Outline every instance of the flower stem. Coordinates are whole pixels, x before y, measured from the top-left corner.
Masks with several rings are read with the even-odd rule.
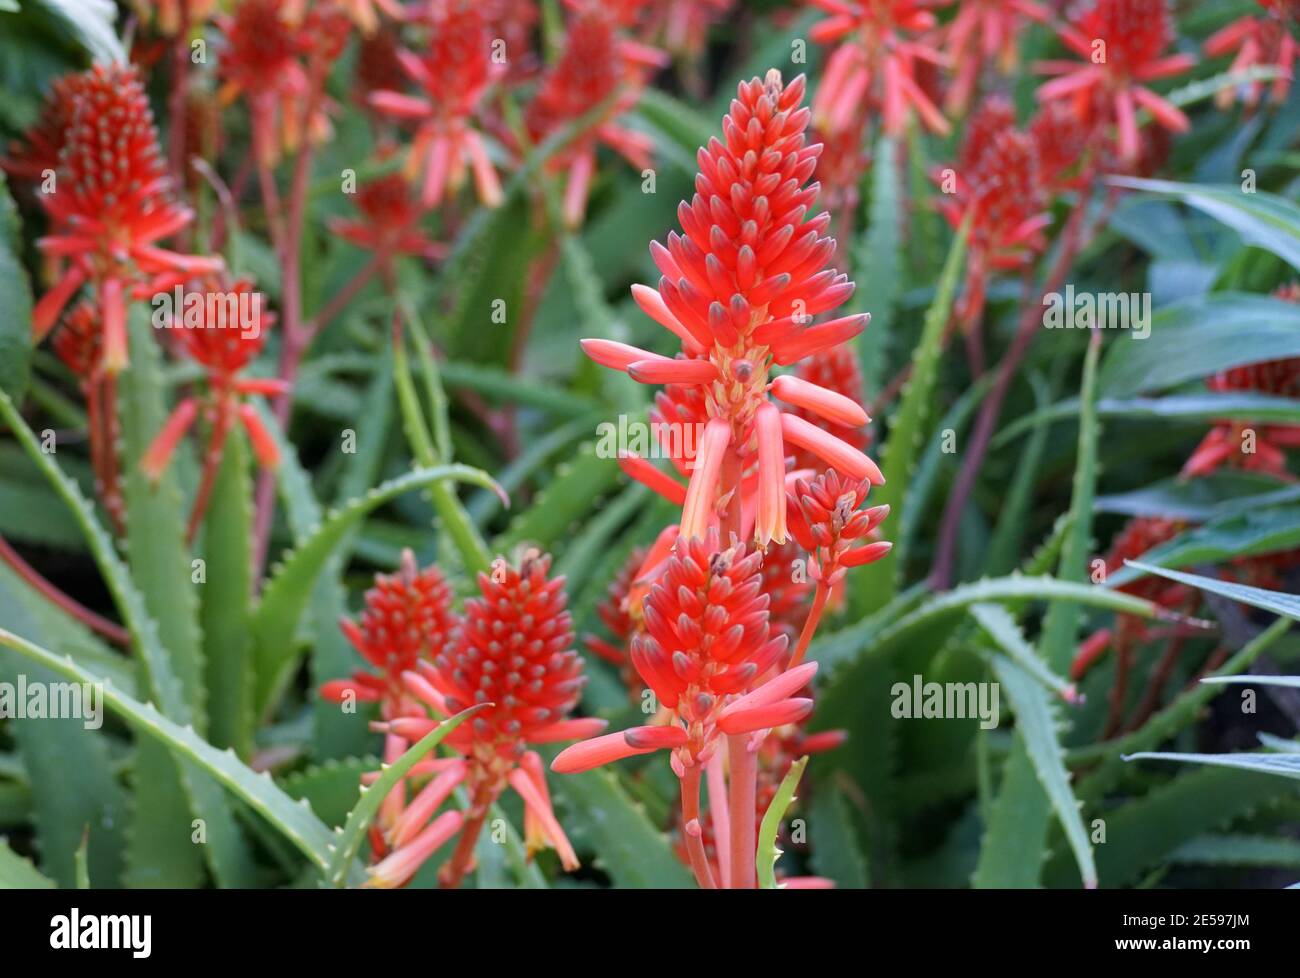
[[[127,630],[86,608],[61,590],[37,571],[20,556],[4,538],[0,535],[0,558],[25,582],[48,600],[72,617],[116,644],[126,646],[130,644],[130,635]]]
[[[818,581],[813,603],[802,629],[797,645],[791,657],[787,668],[793,668],[801,663],[819,623],[830,594],[830,589],[823,579]]]
[[[699,817],[700,768],[698,764],[692,764],[685,769],[681,779],[681,803],[683,823],[683,832],[692,870],[700,887],[704,889],[716,889],[717,885],[707,858],[701,834],[702,828]]]
[[[757,803],[757,755],[749,750],[750,734],[728,735],[730,774],[729,810],[731,817],[731,876],[732,888],[752,889],[756,887],[756,840],[755,814]]]

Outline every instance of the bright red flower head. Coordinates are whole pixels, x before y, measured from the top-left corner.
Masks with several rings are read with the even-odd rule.
[[[197,273],[220,269],[221,259],[181,255],[159,248],[156,242],[181,230],[191,219],[191,213],[167,197],[168,180],[148,102],[136,69],[119,65],[98,65],[64,87],[66,127],[59,152],[54,191],[39,196],[52,221],[52,233],[37,243],[44,254],[67,262],[62,275],[33,311],[33,330],[38,340],[50,331],[63,308],[84,282],[91,282],[98,291],[106,370],[114,374],[127,363],[126,309],[129,297],[145,297]]]
[[[568,719],[584,684],[581,658],[572,647],[574,637],[561,578],[548,579],[550,557],[530,549],[517,569],[498,557],[491,575],[479,574],[480,598],[467,601],[457,639],[403,675],[409,692],[439,718],[479,705],[490,704],[448,736],[445,743],[460,754],[414,799],[388,836],[393,852],[371,870],[374,885],[399,885],[458,830],[461,835],[456,851],[441,870],[440,882],[455,887],[473,862],[474,846],[489,809],[508,785],[523,798],[529,837],[557,848],[566,869],[577,868],[577,859],[551,808],[540,759],[529,745],[589,736],[605,726],[601,719]],[[439,720],[401,717],[387,725],[390,732],[410,741],[425,735]],[[468,810],[427,821],[454,788],[463,783],[469,798]]]
[[[785,86],[776,71],[742,84],[723,125],[724,142],[714,139],[699,151],[695,197],[677,208],[683,234],[669,233],[666,247],[654,242],[650,252],[662,275],[657,289],[634,285],[633,296],[644,311],[681,340],[685,357],[672,359],[608,340],[584,339],[583,350],[598,363],[624,371],[642,383],[690,385],[703,392],[706,416],[684,502],[681,531],[683,539],[700,537],[719,519],[723,534],[740,533],[741,484],[754,466],[755,534],[760,543],[785,540],[785,446],[811,450],[828,463],[879,483],[880,471],[864,454],[796,415],[782,412],[769,396],[841,425],[862,426],[869,420],[858,403],[789,374],[770,378],[772,365],[787,366],[856,337],[869,317],[858,314],[809,327],[812,317],[840,306],[854,290],[845,276],[825,267],[835,251],[835,241],[823,235],[830,218],[826,213],[804,222],[817,195],[817,185],[803,187],[815,168],[820,146],[804,144],[810,111],[799,107],[805,89],[802,77]]]
[[[343,618],[339,626],[358,652],[375,668],[375,672],[355,671],[349,679],[332,680],[321,685],[321,697],[329,702],[341,703],[349,695],[362,702],[380,702],[386,720],[419,710],[406,688],[402,675],[446,650],[461,622],[451,606],[453,591],[436,565],[420,570],[411,549],[403,550],[399,570],[391,575],[376,574],[373,586],[364,595],[365,604],[356,622]]]
[[[1040,71],[1060,76],[1042,86],[1037,93],[1040,100],[1069,99],[1080,124],[1086,127],[1115,124],[1118,155],[1125,164],[1135,164],[1140,152],[1137,108],[1144,108],[1164,127],[1175,132],[1185,132],[1190,126],[1186,114],[1144,85],[1148,82],[1181,74],[1196,64],[1193,55],[1163,53],[1174,40],[1174,27],[1165,0],[1095,0],[1094,4],[1071,19],[1059,32],[1065,45],[1087,62],[1050,61],[1039,64]]]
[[[1014,112],[1008,100],[996,96],[985,101],[971,119],[953,176],[955,193],[945,194],[936,204],[954,228],[971,219],[965,289],[957,310],[958,320],[969,330],[982,315],[988,281],[994,271],[1021,268],[1047,244],[1042,230],[1050,223],[1035,139],[1014,127]]]
[[[606,108],[586,132],[549,160],[550,171],[569,173],[563,199],[563,217],[570,226],[581,224],[595,168],[597,142],[602,142],[625,157],[639,170],[651,167],[653,142],[644,134],[624,128],[614,120],[636,103],[649,70],[665,64],[663,53],[622,36],[618,12],[590,3],[583,4],[569,23],[563,52],[542,78],[536,94],[525,110],[525,122],[529,139],[536,143],[605,104]]]
[[[1204,42],[1204,51],[1208,56],[1217,57],[1235,53],[1229,70],[1237,71],[1256,66],[1269,65],[1277,67],[1281,73],[1269,86],[1273,103],[1280,104],[1286,100],[1293,77],[1295,64],[1300,57],[1300,43],[1296,36],[1300,21],[1300,0],[1258,0],[1265,11],[1264,17],[1244,16],[1222,28]],[[1222,108],[1229,106],[1238,96],[1249,109],[1257,104],[1265,90],[1265,83],[1258,81],[1236,88],[1223,89],[1216,97],[1216,103]]]
[[[333,218],[328,222],[331,231],[355,245],[373,252],[383,263],[398,255],[413,255],[430,257],[437,252],[437,246],[419,227],[423,209],[420,201],[412,197],[408,181],[399,173],[390,173],[365,182],[358,187],[354,202],[359,213],[357,218]]]
[[[951,127],[916,79],[922,63],[942,64],[947,58],[918,35],[931,31],[936,24],[931,0],[808,0],[809,4],[833,15],[814,25],[809,34],[814,41],[824,44],[840,43],[826,63],[813,107],[818,128],[832,134],[845,128],[863,112],[864,103],[881,113],[885,130],[892,135],[902,134],[912,110],[917,112],[925,125],[934,132],[946,134]]]
[[[423,90],[424,97],[409,96],[395,91],[376,91],[368,99],[375,108],[391,116],[419,123],[408,159],[407,174],[412,178],[423,169],[421,200],[427,208],[439,205],[448,191],[460,187],[467,164],[472,171],[480,200],[491,206],[498,206],[503,198],[499,180],[482,138],[471,122],[489,85],[501,75],[504,66],[494,61],[492,51],[494,39],[481,6],[468,0],[453,0],[447,4],[431,5],[426,15],[430,36],[428,50],[420,56],[403,49],[396,56],[407,76]]]
[[[91,75],[84,73],[77,73],[56,79],[46,95],[38,122],[19,140],[15,140],[10,144],[8,156],[0,161],[0,168],[14,178],[39,181],[58,168],[61,151],[66,141],[75,110],[78,93],[88,86]]]

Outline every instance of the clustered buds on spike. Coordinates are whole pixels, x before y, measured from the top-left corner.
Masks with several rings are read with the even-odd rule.
[[[809,569],[811,578],[832,587],[844,576],[848,568],[864,565],[880,559],[890,551],[891,543],[871,540],[871,536],[890,511],[887,504],[862,510],[871,485],[867,480],[845,481],[833,468],[811,480],[799,479],[789,495],[790,529],[796,540],[810,554]]]
[[[971,330],[978,322],[984,310],[988,281],[993,271],[1022,268],[1047,245],[1043,231],[1051,222],[1034,137],[1015,128],[1014,110],[1009,101],[998,96],[986,99],[970,121],[956,168],[954,193],[942,195],[936,205],[955,229],[970,220],[965,288],[956,313],[964,329]]]
[[[809,37],[821,44],[839,43],[827,62],[813,108],[818,128],[833,133],[849,126],[865,104],[881,114],[885,131],[894,137],[902,133],[914,111],[928,129],[946,135],[951,127],[918,81],[919,70],[926,64],[943,64],[946,59],[942,53],[920,36],[932,30],[938,23],[926,0],[808,0],[809,5],[833,15],[813,25]]]
[[[452,608],[452,589],[439,569],[433,565],[421,570],[411,549],[404,549],[397,573],[376,575],[373,586],[365,592],[363,609],[355,622],[344,617],[339,625],[351,644],[376,671],[356,670],[350,678],[328,681],[319,690],[323,699],[335,703],[353,701],[381,703],[385,720],[414,712],[412,699],[406,691],[403,675],[446,649],[453,641],[461,621]]]
[[[423,98],[388,90],[374,91],[369,97],[370,105],[390,116],[419,123],[408,157],[407,174],[412,178],[423,171],[421,199],[426,208],[439,205],[448,191],[457,189],[463,181],[466,165],[472,171],[479,198],[490,206],[498,206],[504,198],[500,183],[481,135],[471,122],[490,85],[501,75],[502,65],[492,59],[493,36],[482,6],[472,0],[451,0],[446,4],[430,5],[425,16],[429,34],[429,46],[421,56],[400,48],[395,56],[408,77],[425,92]]]
[[[401,674],[408,694],[432,714],[392,718],[383,728],[407,742],[422,738],[444,718],[474,707],[482,708],[444,740],[460,757],[444,765],[395,820],[385,839],[389,854],[370,870],[374,886],[400,886],[442,845],[459,833],[458,845],[439,873],[440,884],[454,888],[473,865],[475,844],[489,810],[508,785],[524,799],[527,835],[532,846],[549,845],[558,851],[565,869],[577,868],[577,858],[551,808],[541,760],[529,746],[588,736],[605,727],[601,719],[568,719],[583,686],[582,661],[574,649],[563,578],[549,579],[550,557],[530,549],[515,568],[498,557],[490,575],[479,574],[480,598],[468,600],[454,639]],[[429,819],[453,790],[464,784],[469,807]]]
[[[963,114],[970,103],[980,76],[988,64],[995,62],[1000,73],[1008,74],[1016,67],[1018,59],[1017,46],[1026,21],[1046,23],[1050,15],[1048,10],[1032,0],[962,0],[952,20],[944,29],[945,42],[944,52],[953,70],[954,77],[945,102],[945,108],[957,115]]]
[[[536,143],[604,106],[599,118],[592,121],[583,133],[549,161],[548,169],[569,174],[563,196],[562,215],[569,226],[581,224],[595,168],[597,141],[605,143],[642,171],[652,166],[652,141],[644,134],[619,125],[617,117],[635,105],[650,70],[667,63],[663,53],[623,36],[618,9],[611,5],[589,2],[576,4],[577,12],[569,23],[562,53],[541,79],[535,96],[526,108],[524,120],[529,139]],[[628,5],[633,10],[639,3]]]
[[[803,187],[815,168],[820,146],[804,144],[810,111],[799,107],[805,90],[802,77],[785,86],[777,71],[741,85],[722,126],[725,142],[714,139],[697,156],[700,169],[693,199],[678,206],[683,234],[669,233],[666,247],[655,243],[650,251],[662,275],[657,289],[634,285],[633,296],[644,311],[680,339],[686,356],[672,359],[608,340],[584,339],[583,350],[598,363],[626,372],[639,382],[688,385],[702,391],[706,416],[684,501],[681,531],[683,538],[702,537],[711,525],[720,525],[723,535],[740,532],[742,503],[748,494],[755,500],[754,533],[760,544],[785,540],[785,446],[807,449],[845,471],[880,483],[880,471],[866,455],[799,416],[781,411],[767,395],[844,426],[862,426],[869,420],[859,404],[789,373],[769,379],[772,364],[787,366],[857,336],[869,318],[860,314],[808,327],[811,317],[839,306],[853,291],[852,282],[825,266],[835,251],[835,240],[823,236],[830,217],[824,213],[804,223],[818,186]],[[741,475],[757,463],[757,482],[743,491]]]
[[[1165,0],[1095,0],[1092,5],[1073,16],[1058,32],[1067,47],[1085,61],[1051,61],[1040,63],[1039,71],[1059,76],[1040,87],[1036,95],[1040,101],[1064,100],[1072,107],[1078,124],[1086,128],[1114,129],[1119,163],[1131,167],[1137,163],[1141,149],[1137,110],[1144,107],[1161,126],[1175,133],[1186,132],[1190,124],[1184,112],[1147,87],[1146,83],[1183,74],[1196,63],[1193,55],[1164,53],[1174,39],[1174,28]]]
[[[1254,109],[1267,89],[1274,104],[1282,104],[1287,98],[1294,75],[1294,68],[1300,57],[1300,40],[1296,39],[1300,26],[1300,0],[1258,0],[1265,12],[1263,17],[1245,15],[1222,28],[1204,42],[1203,48],[1207,56],[1219,57],[1234,53],[1229,70],[1240,71],[1257,66],[1271,65],[1278,69],[1279,75],[1270,83],[1255,81],[1244,85],[1225,88],[1216,95],[1216,104],[1225,109],[1238,97],[1248,109]]]
[[[190,211],[171,200],[151,111],[137,69],[120,65],[99,65],[68,80],[54,93],[58,105],[48,121],[28,138],[33,153],[18,167],[24,171],[34,162],[48,164],[48,153],[58,150],[54,187],[38,197],[51,218],[51,233],[37,243],[42,252],[62,266],[58,279],[33,309],[33,331],[37,342],[50,332],[67,304],[85,283],[96,289],[103,350],[99,365],[107,373],[118,373],[127,363],[126,311],[129,298],[150,296],[196,274],[220,270],[221,260],[174,253],[159,247],[157,242],[178,232],[192,220]],[[61,119],[66,122],[61,139],[52,131]]]

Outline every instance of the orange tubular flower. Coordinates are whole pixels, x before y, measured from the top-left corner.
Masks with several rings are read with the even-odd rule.
[[[987,284],[993,271],[1023,268],[1047,243],[1042,231],[1050,224],[1050,215],[1045,211],[1048,202],[1041,181],[1035,138],[1014,128],[1014,112],[1008,100],[996,96],[985,101],[971,120],[955,172],[955,193],[942,196],[936,204],[953,227],[960,227],[969,215],[971,224],[965,288],[957,309],[958,320],[967,331],[975,326],[983,313]]]
[[[590,736],[606,726],[603,720],[566,718],[578,701],[583,683],[582,660],[572,648],[573,634],[561,578],[547,580],[550,557],[530,549],[516,570],[498,557],[491,576],[479,574],[482,598],[468,601],[456,640],[402,676],[411,695],[440,718],[480,704],[491,704],[450,734],[445,743],[461,754],[410,804],[389,836],[394,851],[371,870],[373,885],[394,886],[405,882],[436,849],[460,831],[458,845],[439,875],[441,886],[456,887],[473,865],[475,844],[490,807],[509,785],[523,798],[530,839],[555,847],[568,871],[577,868],[578,860],[551,808],[540,758],[528,745]],[[409,716],[389,722],[387,730],[410,741],[425,735],[439,720]],[[462,782],[470,799],[467,811],[444,814],[425,825],[443,799]]]
[[[463,182],[466,164],[471,169],[480,201],[495,207],[503,200],[501,185],[480,133],[470,124],[489,86],[501,75],[504,66],[492,61],[492,35],[481,7],[470,0],[456,0],[444,5],[430,6],[427,17],[430,34],[429,48],[422,57],[401,49],[396,55],[407,75],[426,93],[424,99],[392,91],[376,91],[369,96],[370,105],[393,117],[415,121],[419,124],[407,163],[407,176],[413,178],[423,169],[421,200],[426,207],[436,207]]]
[[[987,64],[996,62],[999,72],[1010,74],[1017,65],[1017,45],[1026,20],[1045,24],[1049,18],[1049,11],[1031,0],[962,0],[955,16],[945,29],[946,54],[954,68],[954,79],[945,101],[945,108],[955,114],[963,114],[969,105],[981,72]]]
[[[820,44],[841,42],[828,59],[813,107],[817,128],[833,134],[849,126],[865,102],[880,109],[885,130],[895,136],[903,132],[912,111],[916,111],[927,128],[936,133],[948,134],[950,125],[917,81],[918,63],[946,64],[946,56],[915,35],[933,30],[936,23],[931,0],[808,0],[809,4],[833,15],[813,26],[809,36]]]
[[[200,407],[211,428],[189,524],[189,534],[192,539],[207,507],[228,435],[238,422],[245,428],[258,463],[270,470],[278,465],[279,455],[275,440],[254,408],[243,399],[250,395],[278,395],[286,388],[281,380],[244,378],[239,375],[260,353],[275,314],[263,311],[265,296],[252,290],[249,282],[241,280],[224,290],[214,279],[203,292],[182,293],[181,307],[174,310],[170,323],[158,324],[176,330],[185,353],[207,369],[208,394],[205,405],[192,396],[181,399],[141,460],[141,469],[155,481],[167,467],[180,441],[200,415]]]
[[[134,67],[97,65],[74,81],[68,81],[55,96],[69,100],[55,116],[68,121],[61,143],[45,130],[30,143],[39,155],[57,147],[58,161],[54,190],[39,197],[52,221],[52,233],[37,243],[46,256],[66,263],[60,278],[33,309],[33,336],[38,342],[52,329],[65,305],[86,282],[97,290],[103,342],[103,370],[114,375],[127,364],[126,308],[130,299],[145,297],[197,273],[221,269],[221,259],[177,254],[158,247],[156,242],[179,231],[193,218],[190,211],[167,198],[168,183],[151,112],[139,77]]]
[[[1242,70],[1259,65],[1274,65],[1282,73],[1270,86],[1272,102],[1279,105],[1286,100],[1293,77],[1293,68],[1300,55],[1300,43],[1296,38],[1297,27],[1300,22],[1300,0],[1258,0],[1267,13],[1262,17],[1244,16],[1221,29],[1205,41],[1203,47],[1207,56],[1218,57],[1236,51],[1229,70]],[[1216,97],[1216,105],[1226,109],[1238,96],[1248,109],[1257,105],[1265,89],[1265,82],[1254,82],[1237,88],[1224,89]]]
[[[1165,0],[1099,0],[1058,31],[1067,47],[1087,62],[1049,61],[1037,65],[1041,72],[1060,76],[1043,85],[1038,92],[1038,100],[1070,99],[1080,125],[1114,124],[1119,158],[1130,167],[1139,159],[1140,147],[1137,108],[1145,108],[1163,128],[1179,133],[1187,131],[1190,122],[1183,112],[1143,84],[1184,73],[1196,63],[1191,54],[1162,54],[1174,39],[1173,26]]]
[[[744,496],[755,498],[754,534],[761,545],[785,540],[785,446],[806,449],[853,476],[883,482],[878,468],[865,454],[797,415],[782,412],[769,395],[840,425],[861,426],[869,421],[861,406],[844,396],[788,374],[770,380],[772,365],[787,366],[856,337],[870,317],[858,314],[806,327],[813,316],[836,308],[852,294],[853,284],[826,266],[835,251],[835,240],[822,236],[830,220],[825,212],[804,223],[819,187],[802,187],[815,168],[820,146],[804,144],[810,111],[799,107],[805,90],[802,76],[785,87],[775,69],[764,79],[742,83],[723,126],[725,142],[715,139],[699,151],[695,197],[677,209],[684,234],[669,233],[666,247],[654,242],[650,252],[662,275],[657,289],[635,285],[632,294],[645,313],[680,338],[685,356],[672,359],[609,340],[583,339],[583,350],[597,363],[625,371],[640,382],[677,384],[702,391],[705,416],[683,504],[681,538],[700,538],[717,522],[723,540],[742,533]]]
[[[589,129],[548,162],[550,172],[569,174],[563,198],[563,218],[571,226],[581,225],[595,169],[597,142],[604,142],[639,169],[651,168],[653,143],[649,136],[623,128],[614,120],[635,105],[649,70],[666,64],[664,53],[620,36],[618,11],[591,2],[575,5],[579,10],[568,26],[563,53],[542,79],[537,93],[525,111],[525,123],[529,139],[536,143],[607,102],[608,107]]]
[[[670,714],[668,724],[639,727],[589,740],[565,749],[551,765],[558,774],[587,770],[618,759],[666,748],[672,751],[672,767],[682,781],[682,814],[694,871],[703,886],[716,884],[701,843],[702,828],[699,819],[699,784],[704,766],[721,763],[724,734],[731,739],[732,789],[747,784],[741,770],[749,768],[748,793],[738,811],[754,808],[756,751],[769,729],[804,719],[812,710],[812,700],[791,696],[806,686],[816,669],[815,663],[756,686],[781,660],[787,645],[786,635],[771,635],[767,596],[761,593],[762,554],[738,542],[721,551],[716,529],[705,538],[679,541],[677,552],[643,602],[645,634],[633,639],[632,660],[639,675]],[[748,867],[748,878],[736,874],[732,885],[753,886],[753,825],[741,817],[730,828],[740,830],[737,864]]]

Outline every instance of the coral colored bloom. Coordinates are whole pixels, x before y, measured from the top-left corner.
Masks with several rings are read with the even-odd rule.
[[[127,364],[126,308],[130,299],[148,296],[194,274],[220,269],[221,259],[182,255],[162,249],[156,243],[187,226],[193,215],[167,197],[168,183],[149,106],[138,74],[133,67],[97,65],[62,90],[72,103],[62,115],[68,122],[58,153],[55,187],[39,197],[52,221],[52,233],[37,243],[42,253],[64,264],[60,278],[33,309],[33,331],[37,341],[51,330],[63,308],[84,283],[98,292],[99,318],[103,335],[103,368],[114,374]]]
[[[889,513],[889,507],[884,505],[864,510],[860,508],[866,500],[871,484],[866,480],[845,480],[832,468],[811,481],[800,479],[790,494],[789,508],[791,530],[795,539],[809,553],[809,575],[814,580],[833,587],[848,569],[878,560],[888,552],[891,544],[869,541],[874,531]]]
[[[201,414],[211,426],[199,483],[190,518],[189,533],[192,538],[206,509],[229,433],[239,424],[245,429],[257,461],[268,470],[277,467],[280,455],[274,439],[257,412],[244,400],[251,395],[276,395],[284,392],[285,384],[279,380],[247,378],[240,375],[259,354],[276,317],[263,309],[266,298],[243,279],[227,287],[215,279],[206,281],[204,290],[181,293],[183,303],[166,325],[177,332],[183,350],[207,370],[207,398],[185,397],[179,402],[141,460],[141,469],[155,481],[167,467],[180,441]]]
[[[551,173],[568,173],[563,198],[563,217],[573,227],[581,223],[595,170],[597,142],[607,144],[639,170],[651,168],[653,142],[647,135],[624,128],[615,119],[635,105],[649,70],[662,66],[666,60],[661,52],[623,37],[617,12],[589,2],[569,22],[563,53],[543,77],[536,94],[525,110],[525,123],[529,139],[536,143],[604,105],[604,109],[590,127],[547,163]]]
[[[461,187],[467,168],[472,172],[479,199],[490,206],[500,205],[504,195],[481,133],[471,124],[489,86],[500,76],[503,66],[492,59],[493,38],[482,7],[468,0],[453,0],[447,4],[431,6],[426,17],[430,35],[428,48],[421,56],[402,49],[396,55],[407,76],[425,93],[423,98],[385,90],[373,92],[368,100],[377,110],[392,117],[418,123],[408,160],[407,175],[412,179],[421,176],[421,202],[427,207],[437,207],[449,192]]]
[[[461,620],[451,608],[452,594],[450,586],[436,565],[420,570],[411,549],[404,549],[397,573],[376,575],[373,586],[364,594],[364,607],[356,622],[343,618],[339,626],[354,647],[377,671],[356,670],[348,679],[332,680],[321,685],[321,698],[339,704],[349,696],[360,702],[381,702],[381,715],[387,720],[419,710],[406,688],[402,675],[444,651],[453,638]]]
[[[994,271],[1021,269],[1047,244],[1043,231],[1050,223],[1034,137],[1014,128],[1014,111],[1007,100],[997,97],[985,100],[971,119],[956,167],[952,171],[955,193],[945,193],[936,204],[954,229],[970,218],[965,289],[955,312],[964,329],[972,329],[982,316],[988,282]]]
[[[788,445],[805,448],[830,463],[879,482],[879,470],[864,454],[813,424],[779,410],[768,392],[842,425],[851,414],[845,398],[804,385],[795,394],[788,383],[780,394],[769,377],[773,364],[787,366],[854,338],[869,318],[860,314],[809,326],[812,317],[840,306],[854,290],[845,276],[825,267],[835,251],[835,240],[822,236],[830,220],[825,213],[805,222],[818,186],[803,187],[815,168],[819,147],[804,145],[810,111],[800,107],[805,87],[802,77],[785,86],[776,71],[741,85],[723,126],[724,141],[714,139],[699,151],[695,197],[677,209],[683,234],[669,233],[666,246],[653,242],[650,253],[662,275],[657,289],[635,285],[632,296],[646,313],[680,339],[685,357],[671,360],[611,341],[584,339],[583,348],[596,361],[647,381],[671,378],[673,383],[695,387],[703,397],[686,399],[680,393],[657,405],[659,411],[695,415],[702,432],[695,447],[681,523],[682,539],[699,538],[717,524],[723,539],[742,532],[746,498],[756,501],[755,538],[762,544],[784,541],[785,461]],[[865,412],[853,419],[865,424]]]
[[[541,763],[529,745],[590,736],[606,725],[599,719],[566,719],[578,701],[583,684],[582,661],[572,646],[574,637],[561,578],[548,580],[550,557],[530,549],[517,569],[498,557],[491,575],[479,574],[480,598],[467,601],[457,639],[404,675],[408,691],[436,717],[445,717],[482,703],[491,705],[452,732],[444,742],[461,756],[443,781],[432,783],[429,789],[439,802],[462,783],[469,799],[456,849],[438,875],[442,886],[455,887],[472,867],[476,842],[491,806],[509,785],[523,799],[534,841],[543,840],[558,851],[565,869],[577,868],[577,858],[553,812],[544,783],[539,783]],[[373,871],[375,882],[391,884],[395,876],[408,876],[435,850],[414,833],[438,805],[416,800],[391,840],[395,850]],[[390,723],[390,730],[411,740],[433,728],[437,720],[414,719]],[[393,865],[400,865],[402,873],[392,874]]]
[[[809,4],[832,15],[812,27],[809,37],[821,44],[839,43],[825,65],[813,109],[817,128],[833,134],[847,128],[866,106],[880,112],[886,132],[895,137],[903,132],[913,111],[932,132],[947,134],[950,125],[917,80],[922,63],[945,64],[947,57],[919,36],[934,29],[936,21],[928,0],[808,0]]]
[[[419,227],[423,209],[419,201],[411,196],[409,185],[400,173],[390,173],[365,182],[358,187],[354,200],[359,216],[355,218],[332,218],[329,222],[330,230],[356,246],[372,251],[383,264],[391,263],[392,258],[399,255],[436,256],[439,248]]]
[[[865,386],[857,354],[852,345],[847,344],[811,355],[797,365],[794,374],[800,380],[846,399],[856,405],[865,404]],[[841,414],[841,422],[823,418],[816,408],[792,406],[792,412],[807,421],[821,424],[831,434],[855,449],[865,452],[871,443],[870,429],[861,423],[854,425],[853,420]],[[817,455],[798,449],[794,454],[794,469],[822,470],[826,465]]]
[[[13,178],[40,182],[55,172],[59,164],[60,153],[68,137],[79,94],[90,86],[92,76],[88,73],[75,73],[54,80],[44,100],[38,120],[22,139],[11,142],[8,155],[0,161],[0,168]]]
[[[1300,25],[1300,2],[1296,0],[1259,0],[1259,5],[1265,9],[1265,16],[1243,16],[1218,31],[1204,42],[1204,52],[1212,58],[1235,52],[1229,70],[1240,71],[1256,66],[1272,65],[1282,73],[1268,87],[1272,101],[1279,105],[1286,101],[1294,75],[1294,66],[1300,58],[1300,43],[1297,39],[1297,30]],[[1216,97],[1216,105],[1225,109],[1238,97],[1248,109],[1257,105],[1265,90],[1266,82],[1257,81],[1235,88],[1223,89]]]
[[[1174,27],[1165,0],[1095,0],[1092,6],[1077,15],[1058,32],[1067,47],[1085,61],[1046,61],[1037,66],[1041,72],[1058,76],[1038,89],[1039,101],[1068,100],[1080,124],[1090,128],[1096,124],[1115,126],[1117,151],[1122,163],[1131,166],[1139,159],[1140,147],[1137,110],[1144,107],[1162,127],[1177,133],[1186,132],[1190,125],[1185,113],[1151,90],[1145,83],[1186,73],[1195,63],[1194,55],[1164,53],[1174,39]]]
[[[1046,23],[1050,15],[1047,9],[1031,0],[961,0],[954,18],[944,29],[945,53],[953,69],[954,76],[944,107],[954,114],[963,114],[971,101],[981,74],[988,65],[994,65],[1004,76],[1014,71],[1018,60],[1018,43],[1026,21]]]

